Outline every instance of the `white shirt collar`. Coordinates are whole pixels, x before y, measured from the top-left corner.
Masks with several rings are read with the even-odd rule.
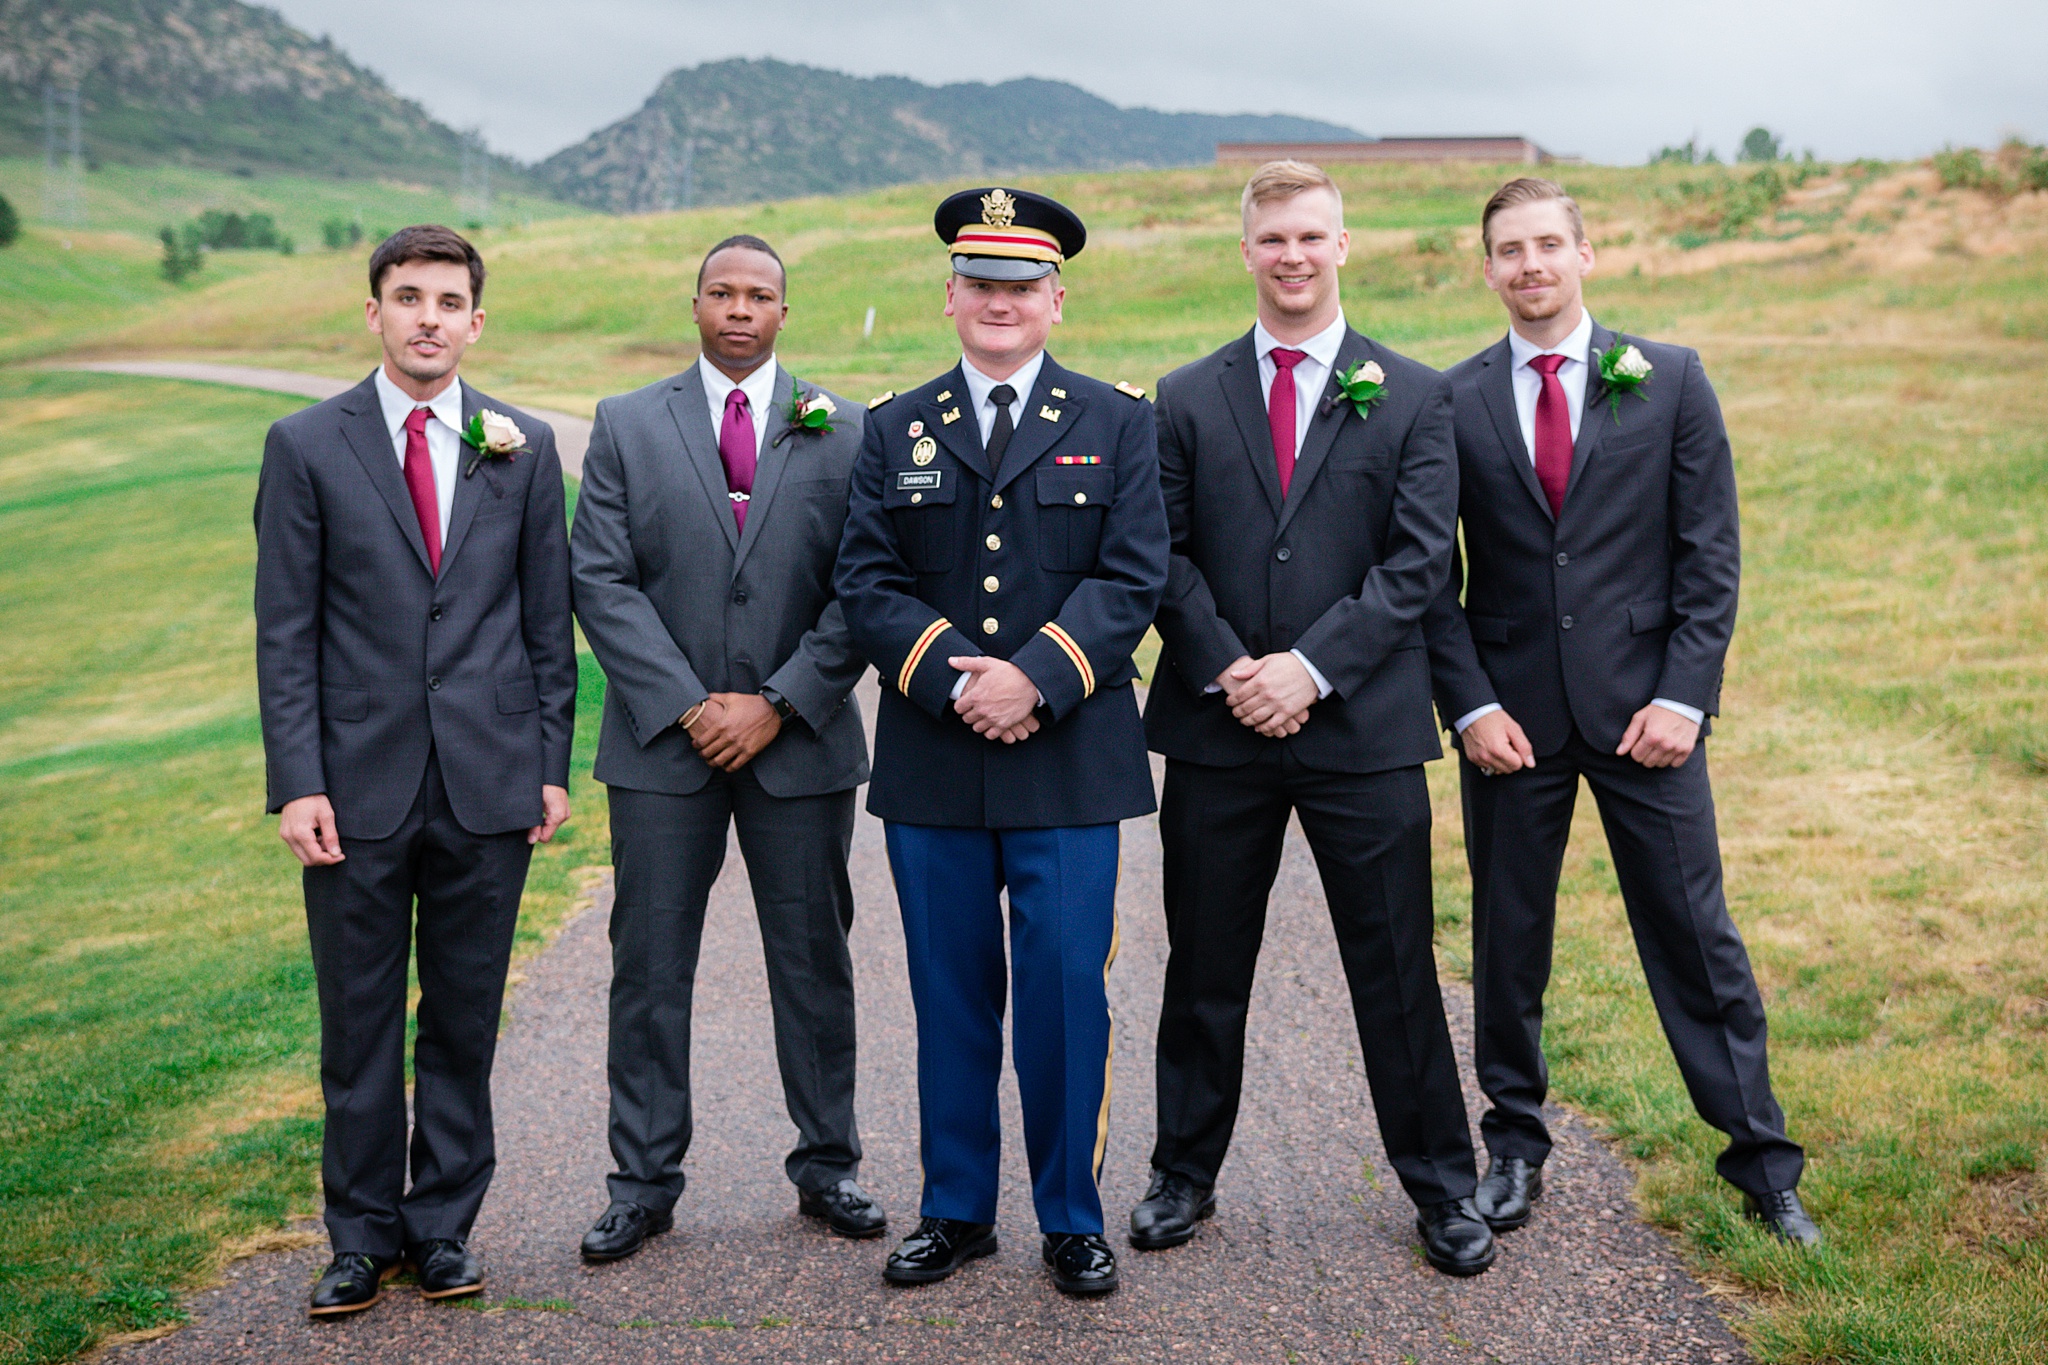
[[[1509,335],[1512,366],[1517,369],[1526,366],[1535,357],[1545,354],[1559,354],[1565,356],[1568,362],[1588,363],[1593,323],[1590,312],[1582,310],[1581,318],[1571,333],[1558,345],[1546,351],[1538,348],[1511,328]]]
[[[961,363],[964,377],[977,415],[984,405],[989,403],[991,391],[999,384],[1006,383],[1012,386],[1017,395],[1016,403],[1023,403],[1030,394],[1044,363],[1045,353],[1042,349],[1005,380],[998,380],[981,372],[963,356]]]
[[[459,434],[463,426],[464,396],[459,376],[453,378],[439,394],[424,404],[404,392],[392,381],[381,363],[374,372],[374,381],[385,425],[395,441],[413,409],[424,406],[437,419]]]
[[[1333,367],[1346,333],[1347,324],[1341,310],[1336,319],[1320,333],[1290,347],[1304,352],[1326,370]],[[1273,349],[1283,344],[1268,331],[1262,321],[1256,323],[1253,332],[1255,352],[1258,359],[1264,361]]]
[[[773,404],[777,359],[773,353],[737,384],[707,359],[700,356],[698,367],[709,399],[714,409],[721,414],[730,393],[737,388],[746,394],[750,409],[758,423],[765,418]]]

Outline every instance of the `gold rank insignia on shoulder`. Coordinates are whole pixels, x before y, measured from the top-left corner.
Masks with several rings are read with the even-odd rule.
[[[946,390],[937,394],[933,401],[937,403],[944,403],[951,399],[952,395],[951,390]]]
[[[1057,399],[1066,400],[1069,395],[1065,389],[1057,387],[1052,387],[1049,391],[1051,396]]]
[[[916,441],[913,447],[911,457],[914,464],[920,467],[928,465],[935,459],[937,447],[934,438],[927,436]]]
[[[1141,400],[1145,398],[1147,392],[1144,388],[1131,384],[1126,381],[1119,381],[1114,386],[1114,390],[1131,398]]]
[[[893,400],[896,395],[894,391],[888,391],[870,400],[867,405],[868,409],[872,411]]]
[[[945,412],[941,418],[943,424],[949,425],[956,421],[960,418],[960,410],[956,407]]]
[[[1062,412],[1047,405],[1042,405],[1038,413],[1041,419],[1056,423],[1060,418]]]

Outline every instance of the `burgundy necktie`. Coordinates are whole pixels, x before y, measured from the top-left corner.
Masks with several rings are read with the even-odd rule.
[[[405,421],[406,443],[404,475],[425,543],[432,572],[438,576],[443,548],[436,481],[425,432],[429,409],[416,406]]]
[[[730,494],[733,512],[739,529],[743,531],[749,501],[754,484],[757,462],[755,431],[747,395],[736,386],[726,398],[719,440],[719,450]]]
[[[1538,479],[1548,498],[1554,517],[1561,517],[1571,467],[1573,442],[1567,398],[1556,373],[1568,357],[1557,354],[1545,354],[1532,358],[1528,365],[1541,376],[1542,385],[1534,416],[1534,465]]]
[[[1268,413],[1281,493],[1284,499],[1288,491],[1296,461],[1297,396],[1293,367],[1307,356],[1302,350],[1276,347],[1269,353],[1277,369],[1268,396]]]

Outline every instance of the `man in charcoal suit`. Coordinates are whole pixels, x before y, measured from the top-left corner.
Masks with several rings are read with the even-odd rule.
[[[1290,814],[1297,814],[1320,871],[1352,999],[1373,1102],[1390,1162],[1418,1209],[1417,1229],[1428,1261],[1444,1274],[1477,1275],[1494,1261],[1493,1237],[1471,1201],[1477,1172],[1432,953],[1430,806],[1421,765],[1442,755],[1432,720],[1421,617],[1448,575],[1457,495],[1448,388],[1437,373],[1348,328],[1337,284],[1347,245],[1339,190],[1317,167],[1284,160],[1259,168],[1243,191],[1243,256],[1257,288],[1258,322],[1248,334],[1162,380],[1157,406],[1161,473],[1173,542],[1170,583],[1157,620],[1164,650],[1144,715],[1149,744],[1168,759],[1161,808],[1164,907],[1170,945],[1157,1047],[1158,1131],[1150,1190],[1130,1215],[1132,1245],[1157,1250],[1185,1243],[1209,1212],[1239,1106],[1247,1012],[1264,920]]]
[[[1738,604],[1739,535],[1733,458],[1716,399],[1695,351],[1614,334],[1585,312],[1581,287],[1595,260],[1577,205],[1555,182],[1525,177],[1498,190],[1482,212],[1486,278],[1509,310],[1510,335],[1450,371],[1468,575],[1452,574],[1427,621],[1438,710],[1462,741],[1461,783],[1472,886],[1477,1075],[1491,1104],[1480,1125],[1491,1159],[1477,1202],[1493,1228],[1513,1229],[1529,1221],[1551,1143],[1540,1113],[1548,1088],[1541,1033],[1560,871],[1581,776],[1592,787],[1653,1001],[1701,1117],[1731,1137],[1717,1168],[1746,1195],[1747,1213],[1777,1235],[1805,1246],[1821,1241],[1796,1192],[1804,1155],[1790,1139],[1767,1072],[1765,1013],[1743,943],[1726,907],[1705,746]]]
[[[300,860],[322,1023],[325,1218],[335,1256],[311,1295],[316,1318],[372,1306],[403,1259],[415,1266],[430,1299],[480,1292],[482,1272],[465,1244],[495,1167],[489,1083],[514,927],[533,844],[548,840],[565,819],[576,678],[561,470],[549,428],[460,382],[455,369],[483,328],[484,265],[470,243],[444,227],[410,227],[385,240],[370,257],[367,323],[382,339],[382,365],[356,389],[276,422],[268,434],[255,510],[257,662],[270,810],[281,813],[280,835]],[[419,995],[408,1191],[404,1040],[416,901]]]
[[[860,411],[795,378],[775,361],[774,344],[786,316],[786,271],[768,242],[744,235],[717,244],[702,262],[693,309],[703,348],[698,363],[674,377],[599,404],[572,533],[575,609],[609,684],[594,775],[608,786],[616,879],[609,1061],[612,1202],[581,1244],[586,1260],[617,1261],[671,1226],[692,1129],[689,1053],[693,986],[708,897],[736,826],[759,916],[784,1096],[799,1139],[784,1165],[803,1211],[846,1238],[879,1236],[887,1218],[856,1182],[861,1152],[854,1116],[855,1010],[847,934],[855,912],[847,868],[857,787],[868,775],[865,735],[852,690],[866,663],[853,647],[831,583],[862,426]]]

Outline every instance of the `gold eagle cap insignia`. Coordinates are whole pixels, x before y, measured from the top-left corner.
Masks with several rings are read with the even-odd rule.
[[[1006,189],[996,188],[981,197],[983,225],[997,228],[1009,228],[1014,223],[1018,201]]]

